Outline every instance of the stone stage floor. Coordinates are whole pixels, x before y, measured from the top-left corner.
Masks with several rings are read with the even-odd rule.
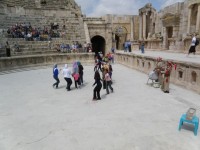
[[[170,94],[164,93],[159,89],[146,85],[147,75],[130,69],[118,64],[113,64],[113,83],[114,93],[107,95],[105,90],[101,90],[101,101],[92,101],[93,88],[94,78],[93,66],[84,66],[84,85],[79,89],[75,89],[73,83],[71,92],[65,91],[66,83],[61,74],[59,77],[61,81],[58,89],[51,88],[54,81],[52,77],[52,68],[47,66],[34,69],[20,70],[0,75],[0,90],[1,94],[0,101],[0,150],[200,150],[200,135],[194,136],[192,126],[184,125],[182,130],[178,132],[178,127],[180,116],[187,111],[188,107],[193,107],[197,108],[197,116],[200,117],[200,102],[199,95],[193,92],[174,85],[170,84]],[[59,64],[59,68],[63,67]]]

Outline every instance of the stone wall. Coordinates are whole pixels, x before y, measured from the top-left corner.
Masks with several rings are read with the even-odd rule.
[[[139,39],[140,39],[144,40],[146,44],[146,48],[151,49],[156,49],[171,50],[177,52],[187,52],[189,48],[188,43],[189,40],[191,44],[192,35],[191,37],[191,35],[195,33],[197,34],[197,38],[200,38],[200,0],[184,0],[186,1],[176,3],[172,5],[166,7],[157,12],[156,11],[151,4],[147,4],[139,10],[140,23],[139,24]],[[162,40],[159,44],[158,40]],[[199,47],[197,47],[197,52],[199,49]]]
[[[192,90],[200,94],[200,64],[186,62],[178,61],[174,61],[176,60],[172,61],[177,64],[177,68],[176,70],[173,68],[170,78],[171,83],[181,86],[190,90]],[[115,59],[117,63],[124,65],[130,68],[135,69],[144,73],[148,75],[148,74],[150,71],[154,70],[154,69],[156,65],[156,58],[154,57],[144,56],[127,53],[123,53],[117,52],[115,56]],[[165,62],[168,60],[164,59],[162,60]],[[148,78],[148,76],[147,75],[147,80]]]
[[[94,53],[80,54],[75,53],[77,54],[57,54],[41,55],[37,55],[18,57],[8,57],[0,58],[0,71],[5,71],[14,69],[18,69],[22,68],[38,66],[52,65],[56,63],[57,64],[72,64],[74,61],[79,60],[81,63],[86,64],[92,64],[94,61]]]

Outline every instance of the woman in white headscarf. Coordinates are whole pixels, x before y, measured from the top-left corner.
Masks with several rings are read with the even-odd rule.
[[[63,74],[65,81],[66,79],[67,85],[66,89],[69,91],[71,90],[70,87],[72,83],[71,76],[71,71],[69,69],[67,64],[66,63],[63,70]]]

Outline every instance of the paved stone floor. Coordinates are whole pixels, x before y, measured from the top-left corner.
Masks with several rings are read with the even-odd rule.
[[[93,83],[93,66],[84,66],[84,85],[79,89],[74,89],[74,83],[71,92],[65,91],[66,83],[61,74],[60,77],[61,82],[58,89],[53,89],[51,85],[55,82],[52,77],[52,67],[40,67],[33,70],[29,69],[0,75],[0,91],[1,95],[0,100],[0,150],[200,150],[200,136],[194,136],[193,131],[193,127],[184,125],[182,130],[178,132],[178,125],[180,117],[189,107],[193,107],[197,108],[197,116],[200,116],[200,102],[199,95],[191,91],[186,90],[171,84],[169,94],[164,93],[159,89],[146,85],[147,75],[130,69],[118,64],[113,64],[113,82],[114,93],[107,95],[105,90],[101,90],[102,101],[92,101]]]

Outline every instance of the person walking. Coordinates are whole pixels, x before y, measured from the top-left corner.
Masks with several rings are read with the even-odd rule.
[[[67,64],[66,63],[63,70],[63,74],[65,81],[66,79],[67,84],[67,88],[66,86],[67,91],[70,91],[72,89],[70,87],[72,83],[71,76],[71,71],[69,69]]]
[[[101,100],[100,93],[102,86],[100,75],[98,71],[95,71],[94,78],[95,81],[93,85],[94,86],[96,87],[93,89],[93,100]]]
[[[6,44],[5,48],[6,46],[6,56],[9,57],[11,56],[10,50],[10,46],[7,40]]]
[[[128,41],[125,41],[124,46],[124,52],[128,52],[129,51],[128,46]]]
[[[59,78],[58,77],[59,72],[57,66],[57,64],[55,64],[53,68],[53,77],[56,81],[53,85],[53,89],[56,85],[56,89],[57,89],[60,82]]]
[[[145,47],[144,40],[141,44],[141,52],[144,53],[144,45]]]
[[[78,65],[76,60],[73,64],[72,75],[74,78],[75,88],[78,88],[77,84],[80,85],[79,79],[80,75],[79,74],[79,70]]]
[[[74,79],[75,87],[76,88],[78,89],[78,86],[76,85],[80,85],[80,77],[79,73],[75,73],[72,75]]]
[[[110,93],[109,90],[110,87],[111,92],[113,92],[113,87],[112,89],[111,83],[111,81],[112,83],[111,78],[109,74],[109,71],[106,69],[105,79],[106,83],[106,91],[108,95]]]
[[[128,52],[131,52],[132,50],[131,46],[132,44],[130,40],[128,40]]]
[[[189,47],[188,55],[187,55],[188,57],[190,53],[193,53],[195,56],[196,48],[196,42],[197,38],[196,40],[196,35],[194,34],[192,39],[190,49]]]
[[[79,80],[80,84],[83,84],[83,71],[84,69],[80,61],[77,62],[79,73],[79,77],[80,75]]]
[[[111,49],[112,54],[113,53],[115,53],[115,48],[113,46]]]
[[[110,76],[111,80],[112,80],[112,73],[113,71],[112,66],[113,65],[109,64],[109,68],[108,72]],[[110,82],[112,83],[112,81]]]

